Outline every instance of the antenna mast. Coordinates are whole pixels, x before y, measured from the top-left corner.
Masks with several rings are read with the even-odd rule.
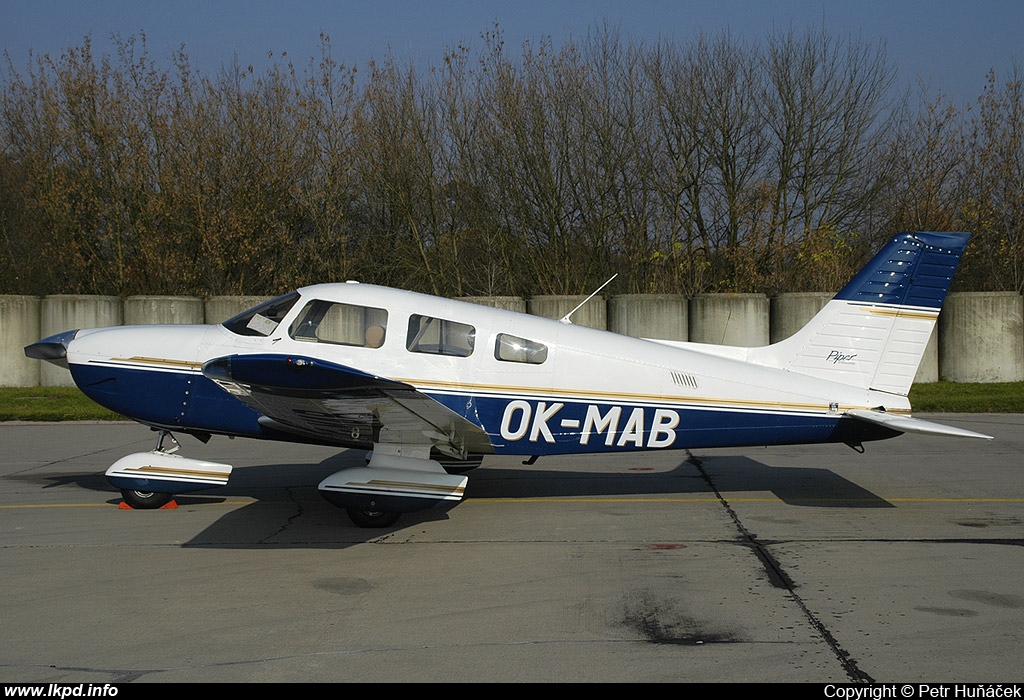
[[[618,273],[616,273],[599,287],[577,306],[560,319],[560,323],[572,325],[572,321],[570,319],[571,315],[573,314],[588,302],[613,280],[614,280]]]

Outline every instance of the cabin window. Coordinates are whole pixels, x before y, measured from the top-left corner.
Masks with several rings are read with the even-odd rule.
[[[305,307],[289,330],[291,337],[300,341],[375,348],[380,347],[385,339],[387,324],[387,313],[384,309],[318,300],[314,300]]]
[[[475,327],[454,321],[419,315],[411,315],[409,323],[407,342],[407,349],[411,352],[466,357],[472,354],[475,343]]]
[[[508,334],[498,334],[495,345],[495,358],[501,361],[534,364],[541,364],[547,360],[548,347],[543,344]]]
[[[299,298],[299,292],[292,292],[283,296],[273,299],[233,317],[223,322],[223,327],[236,334],[246,336],[267,336],[271,335]]]

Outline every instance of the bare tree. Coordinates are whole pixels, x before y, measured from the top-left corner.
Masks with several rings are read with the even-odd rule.
[[[645,72],[652,87],[654,102],[651,108],[655,130],[650,147],[651,186],[658,203],[656,219],[653,226],[660,245],[651,262],[668,269],[667,279],[671,289],[691,295],[705,290],[713,252],[712,235],[702,214],[706,195],[709,166],[702,143],[700,76],[693,59],[673,43],[661,42],[645,56]]]
[[[978,117],[973,123],[971,138],[971,177],[972,191],[966,220],[975,232],[975,250],[984,262],[985,274],[976,282],[988,289],[1024,291],[1024,77],[1019,66],[1015,64],[1009,77],[1000,82],[994,70],[990,72],[984,92],[978,101]],[[979,261],[970,260],[971,265],[976,267]]]
[[[298,212],[298,228],[294,232],[294,268],[292,285],[351,279],[359,276],[359,222],[355,208],[357,185],[354,172],[354,113],[357,99],[356,68],[341,65],[333,58],[330,37],[322,34],[320,38],[320,56],[318,62],[311,59],[304,82],[301,99],[306,118],[305,131],[301,136],[305,141],[308,157],[295,184]]]
[[[584,40],[526,42],[514,56],[497,25],[482,34],[480,47],[450,47],[440,64],[420,69],[391,55],[361,72],[333,61],[329,37],[321,37],[320,56],[299,67],[280,55],[263,71],[234,63],[213,76],[197,75],[183,50],[174,53],[166,70],[149,56],[144,35],[115,40],[116,56],[95,58],[89,38],[55,58],[33,56],[24,75],[8,59],[0,89],[0,270],[5,291],[113,293],[266,294],[313,281],[352,278],[451,295],[582,293],[621,273],[608,292],[782,291],[829,285],[846,273],[876,236],[901,228],[965,227],[979,231],[965,264],[982,286],[1024,287],[1024,243],[1020,238],[1022,87],[1017,74],[1001,84],[992,75],[969,129],[961,112],[939,99],[898,105],[890,98],[894,75],[882,46],[814,31],[771,33],[762,44],[741,43],[728,33],[648,46],[626,41],[612,27],[596,27]]]
[[[902,230],[948,230],[957,227],[966,192],[967,176],[967,153],[962,112],[947,101],[941,93],[932,100],[921,85],[917,105],[903,104],[894,120],[890,145],[890,178],[884,200],[890,209],[891,228]]]
[[[771,164],[766,174],[774,197],[770,207],[764,214],[770,248],[779,243],[796,241],[819,227],[834,226],[853,231],[867,223],[864,216],[884,179],[884,173],[879,172],[879,150],[884,142],[886,97],[896,75],[882,48],[856,40],[840,42],[820,31],[799,36],[792,32],[770,35],[765,53],[766,89],[762,100],[765,124],[772,134]]]

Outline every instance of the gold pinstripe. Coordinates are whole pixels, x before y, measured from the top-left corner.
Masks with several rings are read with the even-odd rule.
[[[913,311],[902,309],[894,309],[873,307],[867,311],[874,315],[923,320],[935,320],[938,316],[938,312],[920,311]]]
[[[198,477],[222,479],[226,480],[230,477],[230,472],[218,472],[158,466],[156,465],[145,465],[138,467],[128,467],[117,472],[119,473],[142,472],[140,473],[168,476]]]
[[[396,379],[420,388],[444,389],[484,393],[533,394],[554,398],[574,398],[604,400],[615,402],[645,401],[689,404],[700,406],[794,410],[807,411],[828,411],[831,406],[827,403],[813,403],[764,401],[737,399],[720,399],[705,397],[673,396],[658,394],[613,392],[567,389],[548,389],[533,387],[487,384],[456,383],[427,380],[405,379]],[[839,405],[839,412],[857,409],[873,410],[874,406],[854,405]],[[910,411],[903,409],[888,409],[888,412],[898,415],[909,415]]]
[[[139,356],[134,356],[129,358],[110,358],[109,362],[128,364],[136,364],[153,365],[182,368],[194,371],[201,370],[203,363],[199,362]]]
[[[398,490],[410,493],[417,491],[427,491],[448,494],[457,495],[461,498],[464,493],[464,487],[455,487],[417,482],[407,482],[378,479],[374,479],[367,482],[348,482],[342,487],[331,487],[331,490],[337,490],[355,488],[373,488],[387,490]]]

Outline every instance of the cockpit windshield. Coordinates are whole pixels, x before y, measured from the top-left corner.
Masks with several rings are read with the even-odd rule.
[[[288,294],[278,297],[229,319],[222,324],[228,330],[239,335],[248,336],[269,336],[275,331],[281,321],[297,301],[300,295],[296,290]]]

